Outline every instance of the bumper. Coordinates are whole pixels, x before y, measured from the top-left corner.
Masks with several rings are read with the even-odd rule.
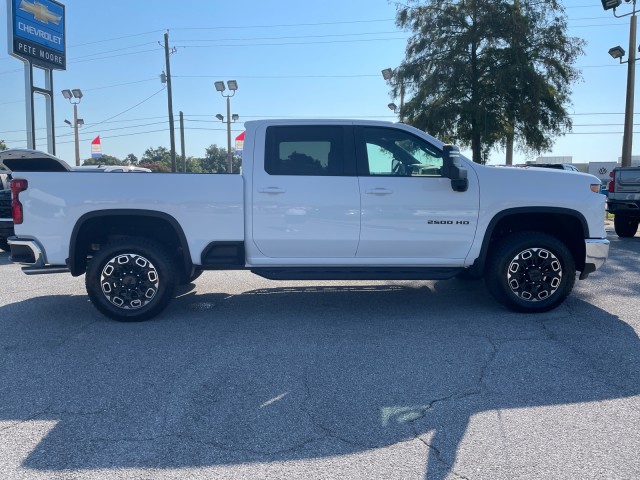
[[[11,251],[10,261],[23,265],[22,269],[25,274],[58,273],[62,273],[70,271],[66,266],[52,265],[47,265],[45,257],[42,249],[39,245],[37,241],[30,239],[24,239],[15,236],[7,238]]]
[[[579,277],[580,280],[587,278],[590,273],[592,273],[598,269],[605,263],[608,256],[609,248],[609,241],[605,239],[585,239],[585,266]]]
[[[640,218],[640,202],[632,200],[627,201],[623,200],[619,200],[607,199],[607,212],[614,214],[622,214],[635,216]]]

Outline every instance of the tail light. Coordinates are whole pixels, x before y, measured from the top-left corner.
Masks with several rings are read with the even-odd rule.
[[[10,188],[12,193],[11,208],[12,216],[14,224],[23,224],[23,207],[19,199],[19,193],[26,190],[28,187],[28,183],[26,179],[13,179],[10,183]]]
[[[611,193],[615,193],[615,174],[612,170],[609,175],[610,175],[611,179],[608,186],[608,192]]]

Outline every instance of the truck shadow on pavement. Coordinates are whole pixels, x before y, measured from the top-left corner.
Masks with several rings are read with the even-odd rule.
[[[479,285],[464,289],[465,301],[461,303],[459,282],[436,282],[434,288],[408,282],[388,285],[282,288],[251,290],[239,295],[185,293],[157,320],[139,324],[123,324],[103,319],[82,297],[48,296],[0,307],[0,347],[5,365],[0,371],[0,436],[28,439],[27,446],[12,453],[17,462],[8,475],[26,469],[45,471],[133,468],[174,468],[278,462],[348,455],[414,442],[427,456],[425,479],[443,479],[450,475],[470,476],[472,472],[456,471],[456,457],[472,416],[484,412],[620,399],[640,394],[640,342],[634,330],[616,317],[574,297],[553,312],[537,315],[520,315],[500,309]]]
[[[0,250],[0,265],[7,265],[11,263],[9,260],[9,253],[2,250]]]

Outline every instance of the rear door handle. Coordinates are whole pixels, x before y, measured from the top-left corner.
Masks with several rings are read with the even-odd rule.
[[[285,190],[281,188],[277,187],[262,187],[264,188],[259,188],[258,191],[259,193],[274,194],[280,194],[285,193]]]
[[[376,188],[374,189],[366,190],[365,193],[371,195],[388,195],[393,193],[393,191],[385,188]]]

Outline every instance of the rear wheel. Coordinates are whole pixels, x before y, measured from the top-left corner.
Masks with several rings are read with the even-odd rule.
[[[118,321],[133,322],[147,320],[160,313],[167,305],[173,296],[176,285],[176,269],[170,255],[162,245],[151,240],[136,238],[129,238],[116,241],[105,246],[92,258],[88,266],[85,279],[88,295],[95,307],[103,314]]]
[[[558,239],[548,234],[537,232],[519,232],[504,238],[490,256],[485,275],[488,289],[497,300],[514,310],[522,312],[539,312],[551,310],[561,304],[571,291],[575,282],[576,270],[574,259],[567,247]]]
[[[627,238],[632,237],[636,234],[639,223],[639,219],[628,216],[629,215],[616,214],[614,217],[614,227],[616,234],[620,237]]]

